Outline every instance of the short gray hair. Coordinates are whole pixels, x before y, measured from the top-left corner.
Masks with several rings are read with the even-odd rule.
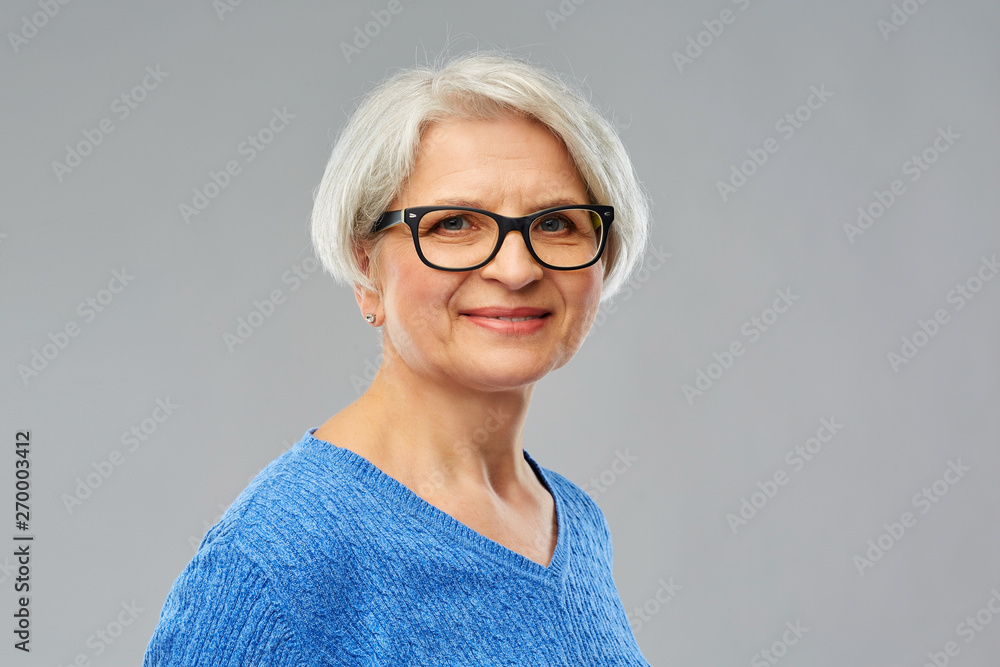
[[[583,94],[581,83],[572,85],[555,73],[500,51],[468,53],[429,65],[420,65],[394,73],[364,97],[337,139],[323,177],[315,192],[311,224],[313,246],[322,265],[341,284],[356,285],[378,294],[380,287],[366,276],[355,254],[355,247],[364,248],[374,260],[373,275],[378,275],[377,259],[384,234],[371,234],[372,224],[400,193],[414,165],[422,133],[429,124],[449,118],[494,119],[510,113],[539,121],[561,139],[587,188],[592,204],[615,206],[615,218],[603,257],[604,273],[601,301],[609,300],[626,282],[642,256],[648,241],[650,209],[648,200],[615,128]]]

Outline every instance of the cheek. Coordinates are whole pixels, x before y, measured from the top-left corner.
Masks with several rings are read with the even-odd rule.
[[[585,317],[588,328],[595,317],[599,308],[603,282],[603,271],[599,264],[588,268],[586,274],[580,276],[581,280],[574,295],[576,302],[580,304],[581,316]]]
[[[576,351],[582,343],[594,322],[600,306],[600,299],[602,284],[602,273],[600,269],[592,271],[594,267],[590,267],[579,275],[573,276],[571,280],[565,280],[560,289],[567,308],[566,313],[568,320],[565,325],[568,337],[565,342],[570,350]]]
[[[450,305],[452,296],[462,277],[458,274],[451,274],[429,270],[413,253],[412,257],[391,257],[392,264],[386,271],[385,305],[387,320],[387,331],[398,347],[418,347],[419,341],[446,337],[450,331],[451,323]]]

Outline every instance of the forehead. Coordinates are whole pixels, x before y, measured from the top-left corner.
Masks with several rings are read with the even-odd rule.
[[[422,204],[430,204],[426,197],[461,197],[493,200],[558,199],[582,203],[586,201],[586,186],[563,142],[546,126],[535,120],[514,116],[505,116],[495,119],[475,119],[449,118],[432,123],[423,132],[414,168],[406,184],[409,199],[419,197]],[[414,200],[406,205],[419,205]]]

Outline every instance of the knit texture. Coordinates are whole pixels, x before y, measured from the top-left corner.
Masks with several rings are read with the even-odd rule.
[[[559,538],[550,565],[543,566],[483,536],[427,502],[361,456],[313,437],[314,429],[263,469],[204,537],[197,553],[173,584],[145,654],[144,666],[259,665],[287,666],[342,665],[379,667],[420,666],[645,666],[612,577],[612,542],[606,520],[595,502],[570,480],[538,465],[524,450],[524,457],[555,499]]]

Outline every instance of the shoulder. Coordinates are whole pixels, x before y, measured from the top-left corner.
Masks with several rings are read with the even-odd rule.
[[[196,554],[175,581],[166,600],[148,655],[155,656],[150,665],[200,665],[219,644],[234,652],[233,664],[284,664],[286,653],[291,660],[327,650],[315,645],[319,617],[350,596],[351,579],[360,567],[356,546],[359,527],[366,524],[362,515],[378,510],[377,500],[339,460],[342,455],[318,441],[305,438],[262,469],[203,538]],[[260,660],[248,651],[265,651]]]
[[[356,479],[341,464],[342,456],[330,446],[309,437],[305,438],[265,466],[239,495],[202,540],[199,551],[218,543],[235,546],[271,575],[304,559],[316,557],[311,545],[324,544],[326,557],[334,557],[341,542],[340,535],[351,523],[351,517],[370,510],[371,500]]]
[[[289,623],[272,584],[258,566],[236,545],[218,542],[199,551],[176,579],[165,601],[156,627],[145,652],[144,665],[235,665],[248,664],[295,665],[302,655],[300,639]]]

